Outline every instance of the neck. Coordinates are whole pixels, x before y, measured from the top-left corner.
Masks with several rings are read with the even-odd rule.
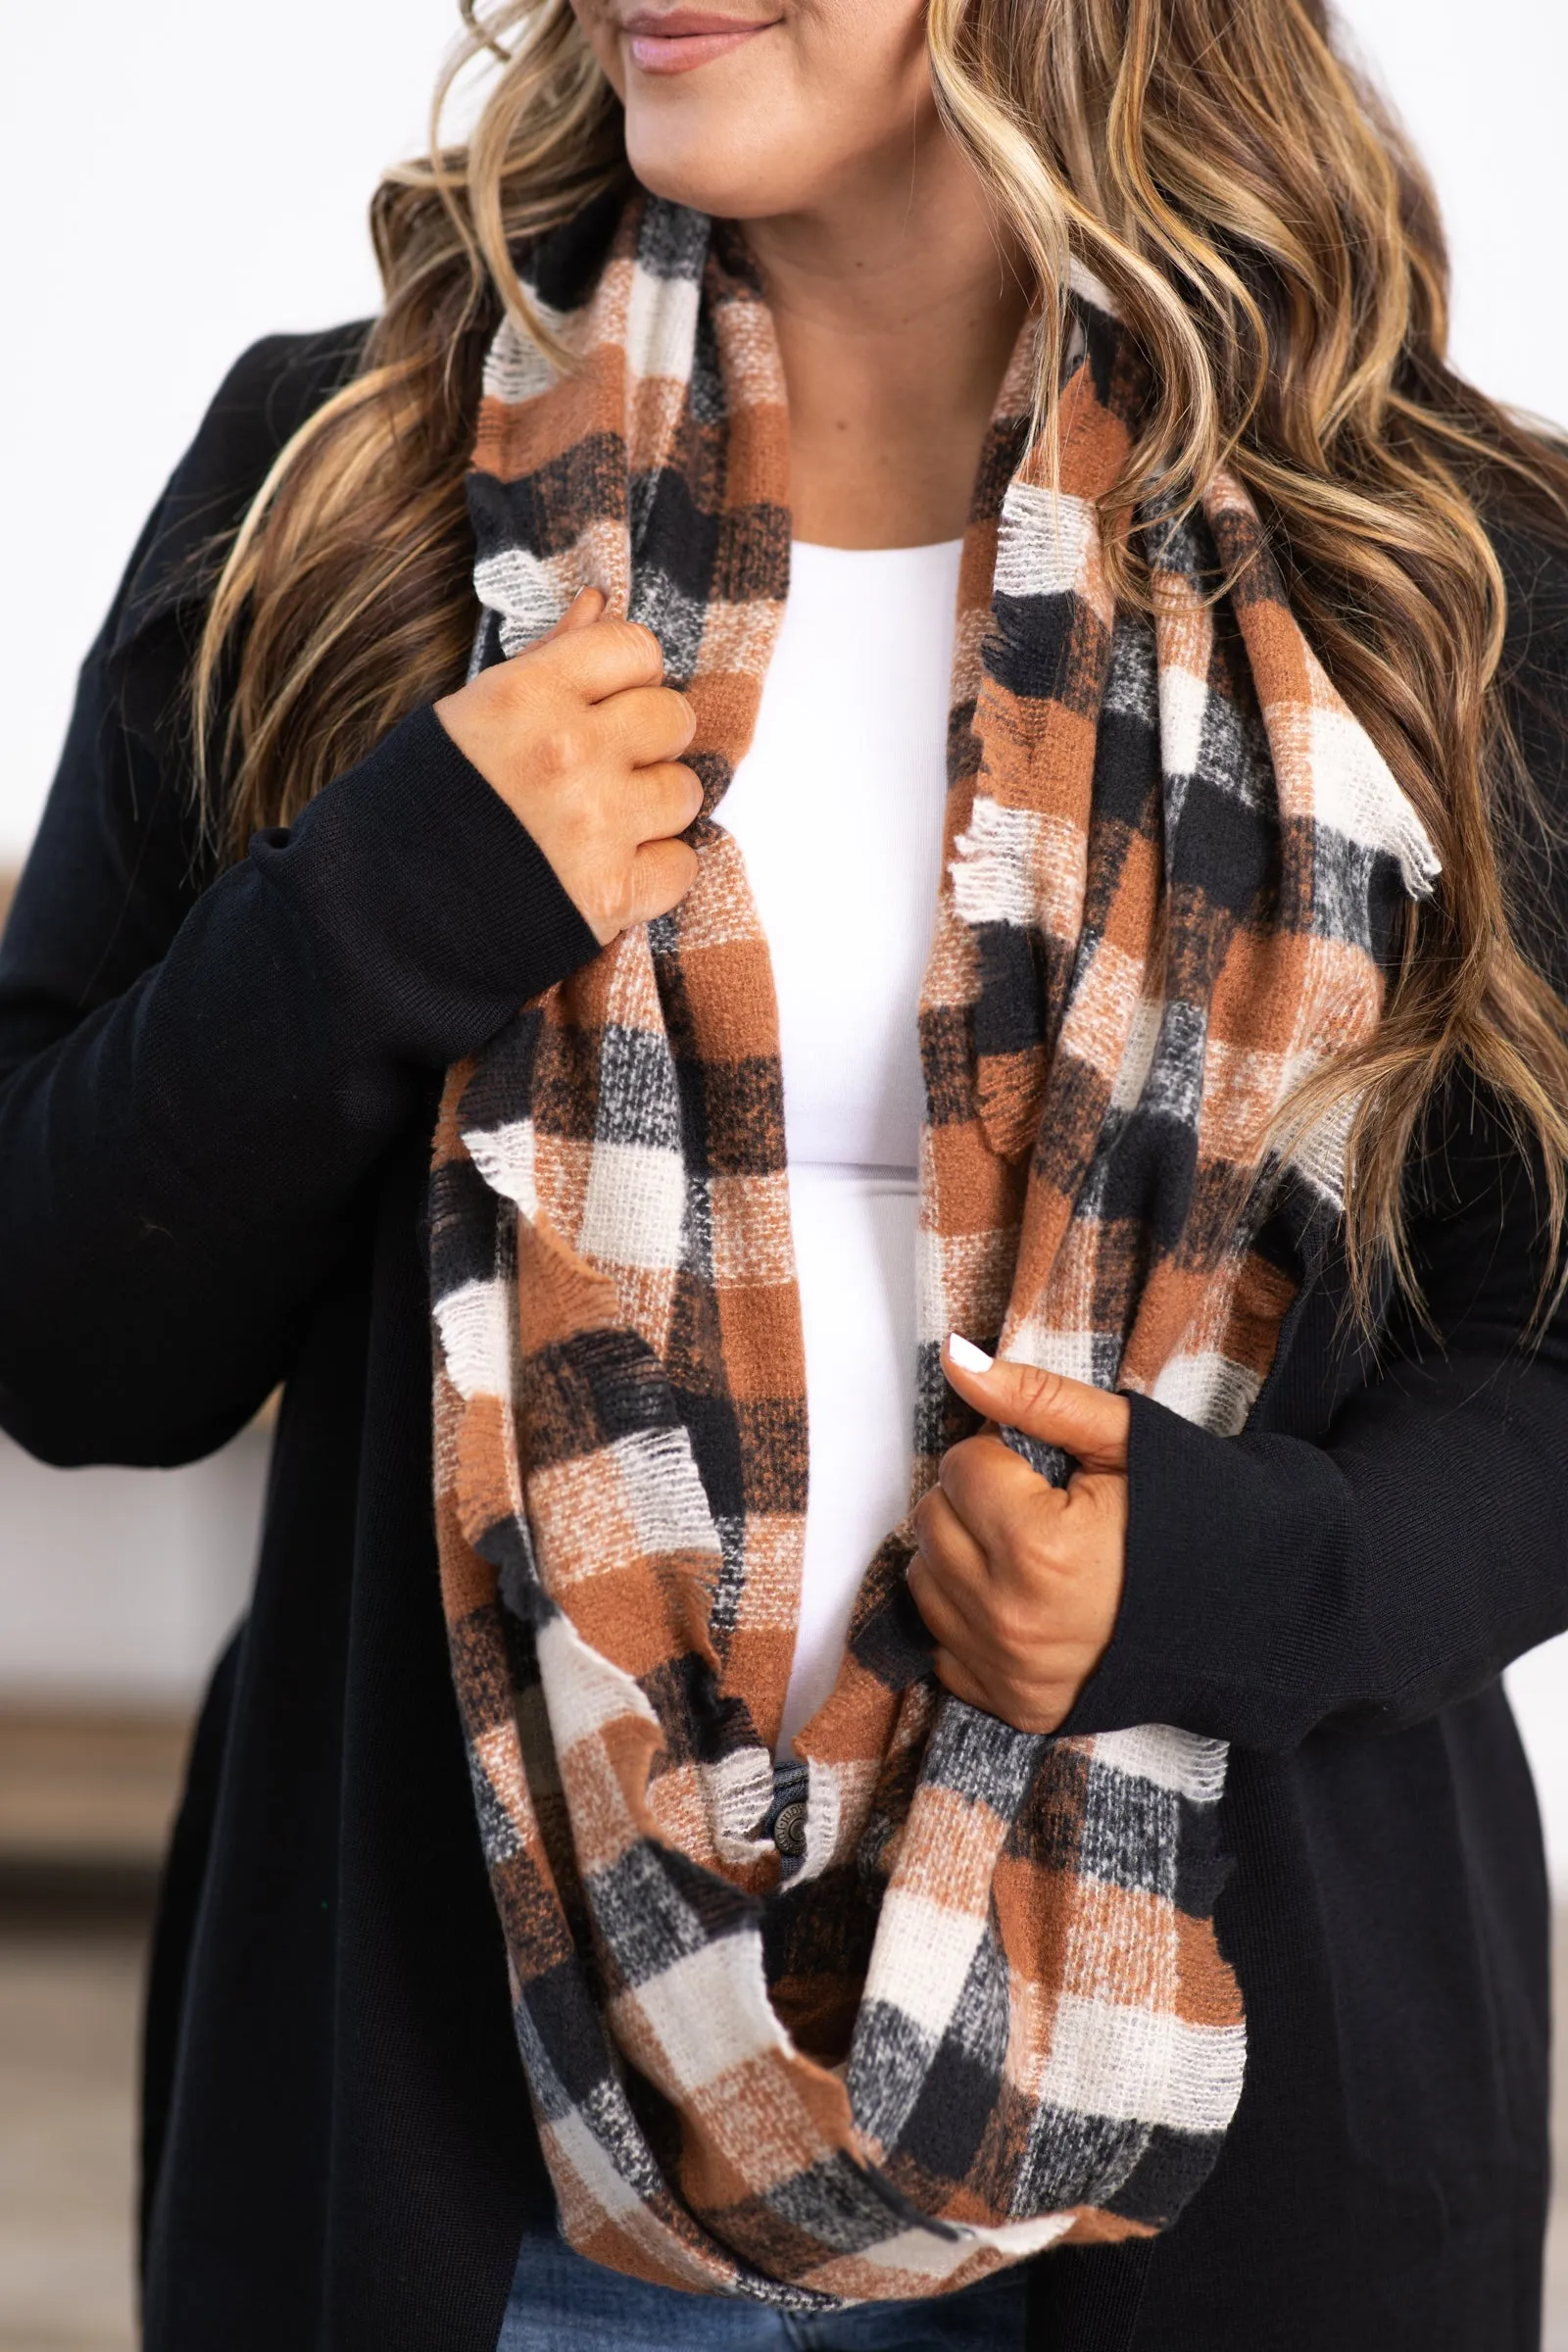
[[[801,538],[850,548],[912,545],[958,536],[963,529],[986,427],[1030,300],[1024,279],[969,164],[933,117],[894,158],[874,159],[858,169],[856,180],[810,211],[747,222],[747,234],[768,289],[789,395],[793,527]]]

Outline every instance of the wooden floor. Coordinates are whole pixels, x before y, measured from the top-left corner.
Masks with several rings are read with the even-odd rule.
[[[0,1870],[60,1865],[77,1871],[155,1870],[168,1837],[189,1735],[188,1718],[180,1711],[0,1704]]]
[[[167,1838],[189,1736],[182,1713],[53,1707],[12,1700],[0,1705],[0,2352],[128,2352],[134,2342],[131,2257],[135,2063],[145,1941],[158,1860]]]
[[[167,1826],[185,1732],[174,1719],[97,1719],[90,1739],[63,1718],[0,1709],[0,2352],[132,2352],[131,2222],[135,2056],[147,1908],[154,1865]],[[1564,2195],[1548,2251],[1548,2310],[1544,2352],[1568,2352],[1568,2198]],[[1568,2147],[1568,2063],[1558,2049],[1559,2144]],[[1568,1921],[1559,1937],[1558,2015],[1568,2018]]]
[[[37,1927],[0,1931],[0,2352],[128,2352],[133,2343],[130,2268],[131,2131],[142,1938],[129,1925],[83,1927]]]

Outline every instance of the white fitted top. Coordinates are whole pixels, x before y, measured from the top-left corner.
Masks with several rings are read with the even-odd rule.
[[[856,1592],[877,1544],[907,1508],[912,1445],[917,1156],[923,1104],[915,1017],[940,876],[951,665],[961,541],[904,550],[845,551],[793,542],[789,593],[752,741],[717,812],[740,846],[769,949],[778,998],[792,1225],[803,1315],[809,1437],[808,1497],[800,1622],[778,1753],[832,1688]]]

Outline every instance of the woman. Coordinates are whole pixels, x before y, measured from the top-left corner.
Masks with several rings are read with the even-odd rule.
[[[3,950],[4,1423],[44,1458],[173,1462],[219,1445],[284,1384],[255,1604],[211,1691],[168,1874],[146,2028],[146,2331],[151,2346],[935,2345],[1524,2347],[1538,2340],[1545,2179],[1546,1896],[1530,1781],[1496,1676],[1568,1619],[1560,1538],[1568,1325],[1556,1309],[1568,1116],[1565,1015],[1522,939],[1558,937],[1533,799],[1561,785],[1568,466],[1446,367],[1442,246],[1425,185],[1306,0],[730,0],[721,13],[519,0],[478,34],[504,61],[467,149],[389,181],[375,211],[388,301],[372,327],[261,344],[237,365],[153,516],[97,646]]]

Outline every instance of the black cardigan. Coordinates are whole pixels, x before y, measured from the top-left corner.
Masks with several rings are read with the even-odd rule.
[[[176,689],[198,609],[191,551],[240,511],[282,438],[337,379],[354,335],[263,343],[233,370],[147,529],[83,678],[61,769],[0,953],[0,1421],[45,1460],[174,1464],[208,1452],[286,1382],[253,1607],[206,1710],[170,1869],[149,2006],[146,2096],[147,2343],[172,2352],[492,2352],[523,2219],[543,2195],[446,1660],[431,1520],[427,1310],[419,1230],[439,1073],[594,946],[537,848],[426,711],[218,879],[207,877],[190,809]],[[1235,1866],[1218,1913],[1250,2018],[1243,2107],[1212,2180],[1175,2229],[1149,2247],[1054,2254],[1035,2266],[1029,2342],[1064,2352],[1522,2352],[1536,2344],[1546,2169],[1546,1895],[1534,1795],[1497,1673],[1567,1621],[1568,1318],[1521,1354],[1541,1247],[1529,1181],[1481,1103],[1462,1098],[1421,1177],[1413,1238],[1442,1344],[1395,1316],[1375,1363],[1344,1337],[1342,1265],[1316,1268],[1291,1316],[1277,1367],[1243,1438],[1220,1442],[1147,1402],[1134,1405],[1128,1585],[1114,1642],[1071,1728],[1169,1720],[1236,1741],[1224,1824]],[[1543,785],[1560,792],[1565,749],[1551,710],[1568,650],[1568,566],[1513,548],[1520,723]]]

